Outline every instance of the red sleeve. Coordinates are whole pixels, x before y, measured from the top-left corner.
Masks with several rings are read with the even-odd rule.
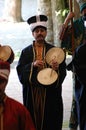
[[[21,107],[22,110],[20,112],[20,121],[19,119],[20,123],[20,130],[36,130],[35,127],[35,126],[31,117],[30,113],[25,107]]]
[[[10,129],[15,130],[36,130],[35,127],[35,126],[31,117],[30,113],[25,106],[18,102],[13,99],[12,99],[8,97],[4,105],[5,105],[4,118],[4,127],[6,127],[6,130],[12,130]]]
[[[22,130],[36,130],[33,122],[30,114],[26,109],[25,112],[26,110],[25,115],[25,122],[24,120],[25,124],[25,128]]]

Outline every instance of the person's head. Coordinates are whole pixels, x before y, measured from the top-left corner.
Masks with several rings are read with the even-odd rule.
[[[43,15],[35,15],[37,16],[33,16],[28,19],[27,22],[30,26],[30,28],[32,32],[33,36],[37,42],[40,42],[44,41],[47,34],[47,20],[48,20],[47,16]]]
[[[0,99],[3,95],[5,90],[8,80],[10,72],[10,64],[8,62],[2,61],[0,59]]]
[[[80,11],[82,15],[86,14],[86,0],[78,0],[80,9]]]

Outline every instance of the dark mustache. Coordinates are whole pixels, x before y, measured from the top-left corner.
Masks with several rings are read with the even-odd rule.
[[[39,34],[41,35],[36,36],[39,37],[43,37],[43,35]]]

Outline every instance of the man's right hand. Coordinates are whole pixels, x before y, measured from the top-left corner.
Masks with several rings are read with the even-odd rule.
[[[37,60],[33,62],[33,66],[36,67],[43,69],[44,67],[44,62],[41,60]]]

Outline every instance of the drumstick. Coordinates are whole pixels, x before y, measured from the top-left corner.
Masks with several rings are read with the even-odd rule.
[[[50,75],[50,78],[52,76],[53,70],[52,68]]]

